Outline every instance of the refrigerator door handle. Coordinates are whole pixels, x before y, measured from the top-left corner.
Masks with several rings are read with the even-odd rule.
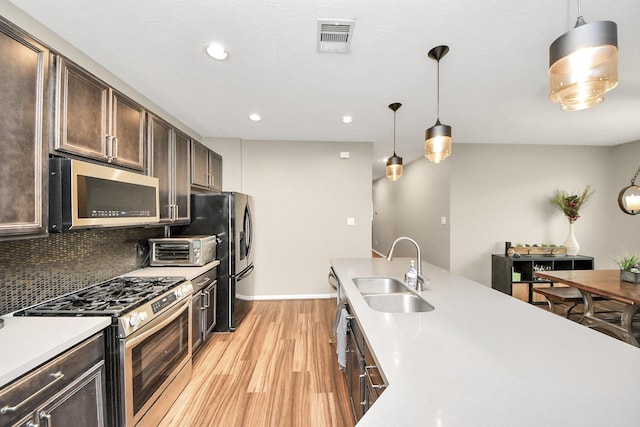
[[[254,269],[254,265],[253,264],[251,265],[241,272],[236,276],[237,281],[239,281],[243,279],[249,275]]]

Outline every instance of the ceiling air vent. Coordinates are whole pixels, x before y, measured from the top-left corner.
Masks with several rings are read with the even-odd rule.
[[[355,24],[355,20],[341,19],[318,19],[318,30],[317,51],[320,53],[349,53]]]

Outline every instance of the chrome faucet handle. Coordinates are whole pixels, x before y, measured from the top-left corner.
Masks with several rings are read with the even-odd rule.
[[[424,276],[420,275],[419,274],[416,283],[416,290],[419,291],[424,291],[424,286],[430,284],[430,279]]]

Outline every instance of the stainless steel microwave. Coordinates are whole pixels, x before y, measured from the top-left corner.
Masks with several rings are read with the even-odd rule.
[[[62,231],[85,228],[108,227],[126,227],[152,225],[159,223],[159,180],[156,178],[119,169],[66,158],[50,158],[49,163],[49,231]]]
[[[150,266],[202,266],[212,261],[216,258],[216,254],[217,236],[213,235],[209,236],[199,235],[197,236],[184,236],[164,238],[155,238],[149,239],[151,257],[150,262]]]

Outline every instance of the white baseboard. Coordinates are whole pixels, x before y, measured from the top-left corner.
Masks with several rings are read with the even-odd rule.
[[[262,300],[288,300],[311,299],[325,299],[334,298],[337,296],[336,293],[330,293],[326,294],[311,294],[289,295],[264,295],[248,296],[236,294],[237,298],[245,300],[251,300],[255,301]]]

